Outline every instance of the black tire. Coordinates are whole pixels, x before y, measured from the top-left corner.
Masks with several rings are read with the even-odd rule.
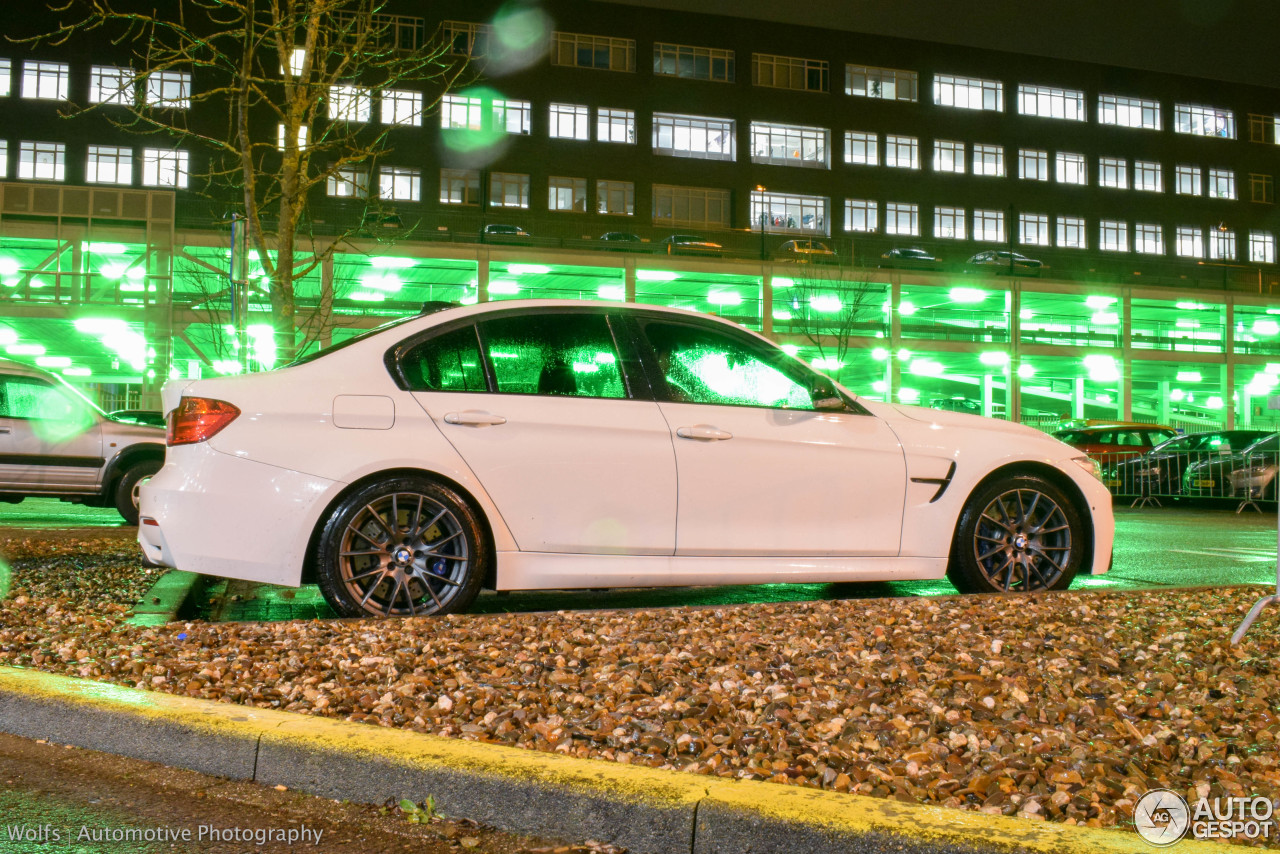
[[[160,470],[163,461],[155,459],[148,459],[131,464],[117,482],[114,491],[114,504],[117,510],[129,525],[137,525],[139,520],[138,491],[141,485]]]
[[[1026,592],[1067,589],[1080,567],[1085,549],[1085,525],[1075,507],[1059,487],[1039,476],[1013,475],[983,485],[970,496],[961,513],[949,561],[948,578],[963,593]]]
[[[464,612],[473,603],[482,586],[490,558],[483,523],[471,506],[456,492],[423,476],[398,476],[375,482],[350,493],[324,520],[317,551],[317,576],[322,595],[339,615],[351,617],[392,617],[437,615]]]

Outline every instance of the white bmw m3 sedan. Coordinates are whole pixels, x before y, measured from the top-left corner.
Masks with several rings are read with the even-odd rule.
[[[1103,573],[1110,566],[1114,529],[1111,498],[1090,458],[1041,432],[997,419],[862,400],[755,333],[713,317],[658,307],[566,301],[505,301],[436,311],[397,321],[269,373],[170,382],[164,391],[169,430],[165,466],[141,491],[139,542],[151,561],[199,573],[287,585],[316,582],[339,615],[382,617],[455,613],[466,610],[484,586],[499,590],[949,578],[961,592],[1021,592],[1067,588],[1076,572]]]

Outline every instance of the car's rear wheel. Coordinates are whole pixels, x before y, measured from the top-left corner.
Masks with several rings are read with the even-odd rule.
[[[403,476],[372,483],[347,496],[326,520],[319,540],[317,574],[321,591],[333,609],[343,616],[403,617],[457,613],[467,610],[479,593],[489,557],[480,519],[468,503],[453,490],[424,477]]]
[[[120,514],[129,525],[137,525],[139,518],[140,487],[161,469],[162,461],[154,459],[148,459],[132,464],[115,484],[114,505]]]
[[[948,577],[961,592],[1027,592],[1067,589],[1082,563],[1085,543],[1085,526],[1073,504],[1057,485],[1036,476],[1016,475],[987,483],[971,495],[961,514],[952,549]]]

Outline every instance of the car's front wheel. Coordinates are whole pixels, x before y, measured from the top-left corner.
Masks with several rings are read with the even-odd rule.
[[[1085,525],[1075,507],[1058,486],[1034,475],[1015,475],[985,484],[972,494],[961,513],[951,553],[948,577],[961,592],[1027,592],[1067,589],[1082,563],[1085,544]]]
[[[446,614],[464,612],[478,595],[488,560],[487,547],[480,519],[467,502],[454,491],[425,477],[401,476],[372,483],[350,494],[334,509],[324,524],[317,553],[317,572],[320,589],[331,606],[342,616],[396,617]]]
[[[139,503],[141,486],[161,469],[162,461],[149,458],[130,465],[116,484],[114,496],[114,505],[128,525],[137,525],[139,520]]]

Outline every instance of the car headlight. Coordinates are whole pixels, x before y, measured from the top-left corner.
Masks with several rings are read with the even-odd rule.
[[[1098,480],[1102,480],[1102,472],[1100,464],[1095,460],[1088,456],[1073,457],[1071,460]]]

